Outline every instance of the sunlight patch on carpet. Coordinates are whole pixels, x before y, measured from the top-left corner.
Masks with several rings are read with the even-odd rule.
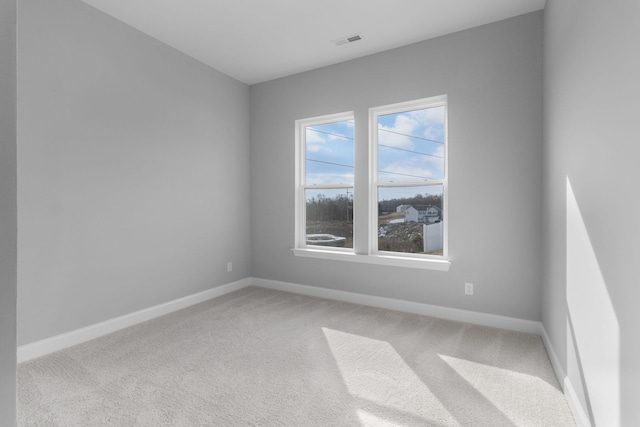
[[[464,380],[516,425],[535,425],[540,416],[541,409],[552,410],[555,403],[561,396],[561,392],[540,378],[519,372],[455,357],[439,354],[440,358],[459,374]],[[542,400],[531,401],[531,395],[538,397]],[[544,399],[545,395],[550,398]]]
[[[460,425],[440,401],[405,362],[389,343],[327,328],[322,328],[347,389],[352,396],[405,414],[413,419],[419,418],[425,421],[437,420],[452,426]],[[363,409],[358,415],[363,425],[374,425],[377,417]]]
[[[396,427],[397,423],[390,421],[386,420],[367,411],[362,409],[358,409],[357,413],[361,426],[366,427]]]

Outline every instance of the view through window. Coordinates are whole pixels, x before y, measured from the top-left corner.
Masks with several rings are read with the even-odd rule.
[[[412,253],[443,256],[445,243],[444,212],[444,197],[446,181],[446,147],[445,106],[443,101],[427,102],[428,108],[416,108],[411,104],[406,105],[400,104],[394,106],[372,109],[372,122],[375,126],[372,150],[378,155],[375,167],[377,179],[374,188],[377,195],[378,220],[376,225],[377,243],[377,251]]]
[[[351,116],[347,115],[342,117],[331,116],[312,121],[304,125],[302,131],[304,138],[304,167],[303,184],[305,205],[304,214],[304,233],[305,245],[339,248],[353,248],[354,137],[354,122]]]
[[[392,255],[402,253],[404,258],[447,258],[447,102],[446,95],[369,109],[369,134],[357,141],[355,137],[353,112],[296,120],[296,248],[321,249],[336,253],[343,251],[354,252],[354,228],[363,227],[370,230],[364,236],[369,241],[358,243],[359,255]],[[369,162],[355,168],[355,148],[357,143],[368,144]],[[368,191],[368,208],[353,212],[354,191],[359,193],[356,197],[365,197]],[[368,190],[353,187],[356,175],[360,182],[368,182]]]

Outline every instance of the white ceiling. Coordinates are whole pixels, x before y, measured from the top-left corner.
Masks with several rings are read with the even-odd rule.
[[[454,32],[542,9],[547,0],[271,0],[83,0],[84,2],[218,70],[248,84],[252,84],[273,79],[375,53]],[[356,33],[362,34],[362,40],[337,47],[332,41]]]

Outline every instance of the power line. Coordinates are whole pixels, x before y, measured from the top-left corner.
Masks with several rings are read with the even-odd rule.
[[[425,179],[425,180],[434,179],[434,178],[409,174],[405,174],[401,173],[382,170],[379,170],[379,172],[389,174],[403,176],[418,178]],[[343,164],[332,162],[323,161],[315,159],[306,158],[307,161],[338,166],[350,168],[354,168],[354,166]]]
[[[417,136],[398,132],[382,128],[383,127],[378,127],[378,130],[385,132],[396,134],[426,141],[442,144],[444,144],[444,142]]]
[[[442,144],[445,142],[422,137],[390,130],[382,128],[383,127],[378,127],[378,130],[385,132],[391,133],[412,138],[432,142]],[[354,138],[343,135],[325,131],[320,130],[310,127],[305,128],[311,130],[315,132],[334,136],[345,139],[354,140]],[[381,145],[383,144],[378,144]],[[422,154],[424,153],[419,153]]]
[[[444,159],[444,156],[434,155],[436,154],[431,154],[404,149],[383,144],[378,144],[379,146],[397,150],[416,154],[422,155]]]
[[[307,161],[315,162],[320,163],[326,164],[339,166],[351,168],[355,168],[353,167],[355,166],[343,164],[331,162],[323,161],[314,159],[306,158]]]
[[[305,129],[314,131],[318,133],[321,133],[334,136],[345,139],[353,140],[354,138],[343,135],[333,133],[319,130],[314,128],[308,127]]]
[[[405,174],[401,173],[386,171],[382,170],[378,170],[379,173],[383,173],[397,175],[411,177],[425,179],[425,180],[434,179],[434,178],[409,174]]]

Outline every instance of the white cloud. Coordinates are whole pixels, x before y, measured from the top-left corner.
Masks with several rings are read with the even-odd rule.
[[[331,152],[329,141],[330,140],[329,135],[324,134],[310,130],[306,131],[306,151],[309,153],[327,152]]]
[[[444,121],[444,108],[430,108],[428,109],[410,111],[396,116],[395,123],[391,126],[380,126],[381,132],[379,132],[379,143],[393,147],[408,149],[414,148],[414,142],[408,135],[420,137],[438,141],[442,140],[442,136]]]
[[[346,173],[342,174],[336,173],[333,174],[329,173],[313,173],[307,175],[307,184],[312,185],[319,185],[338,184],[353,185],[354,179],[354,173]]]
[[[440,158],[444,158],[445,153],[444,146],[445,145],[439,145],[433,153],[434,156],[439,156]],[[438,160],[438,162],[441,162],[441,160]]]
[[[387,172],[391,172],[391,174],[385,173],[380,173],[380,179],[387,181],[419,181],[425,179],[420,177],[436,179],[442,178],[444,172],[443,167],[444,165],[442,159],[434,158],[419,158],[417,157],[413,159],[390,163],[386,165],[382,165],[381,169]]]
[[[424,110],[418,110],[409,113],[414,119],[420,123],[420,130],[419,135],[425,138],[433,140],[441,141],[443,136],[444,124],[444,107],[439,107],[437,108],[431,108]]]
[[[421,110],[417,110],[406,113],[415,120],[425,125],[431,124],[435,124],[444,125],[444,107],[438,107],[436,108],[430,108]]]
[[[331,134],[327,135],[329,140],[333,141],[334,140],[340,140],[347,141],[349,138],[347,136],[338,134]]]
[[[327,142],[324,134],[323,134],[309,130],[306,133],[306,143],[309,144],[320,144],[325,143]]]

